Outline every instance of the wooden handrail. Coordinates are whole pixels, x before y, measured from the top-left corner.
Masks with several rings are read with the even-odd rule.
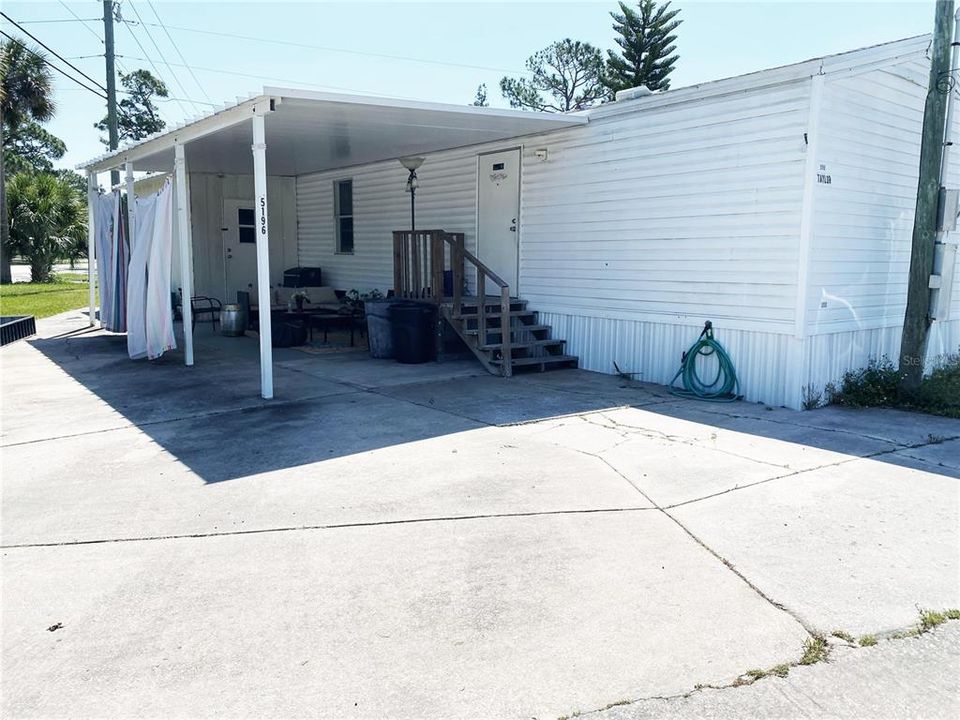
[[[477,298],[477,341],[481,346],[487,343],[486,310],[486,279],[490,279],[500,290],[501,372],[506,378],[512,375],[510,296],[508,284],[465,247],[464,233],[448,233],[442,230],[417,230],[413,232],[399,230],[393,232],[394,246],[394,293],[400,297],[432,300],[440,305],[444,297],[444,270],[447,263],[446,245],[451,245],[450,262],[453,284],[453,316],[459,321],[462,316],[462,292],[465,276],[465,263],[469,262],[476,270]]]

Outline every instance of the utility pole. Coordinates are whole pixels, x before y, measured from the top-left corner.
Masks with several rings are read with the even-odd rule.
[[[954,84],[951,62],[951,47],[954,13],[954,0],[937,0],[935,11],[935,23],[931,55],[931,66],[922,127],[918,187],[913,232],[906,306],[899,359],[900,393],[908,395],[919,389],[922,380],[928,331],[932,321],[930,313],[930,280],[934,269],[935,247],[941,179],[941,169],[945,135],[945,122],[948,100]]]
[[[103,0],[103,14],[106,64],[107,118],[109,146],[110,150],[115,150],[118,146],[118,134],[116,92],[114,29],[113,23],[114,19],[113,0]],[[111,187],[118,185],[120,180],[119,171],[115,170],[111,172]]]

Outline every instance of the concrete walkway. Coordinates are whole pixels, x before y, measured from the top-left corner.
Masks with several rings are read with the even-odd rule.
[[[256,342],[198,333],[197,366],[185,369],[178,352],[152,363],[127,360],[124,338],[86,329],[86,316],[76,311],[40,323],[40,337],[2,350],[3,717],[329,717],[548,718],[596,710],[618,701],[681,695],[700,685],[726,685],[751,668],[796,661],[811,632],[887,633],[916,623],[918,608],[960,608],[960,422],[900,412],[829,409],[800,413],[744,403],[713,405],[679,401],[660,388],[578,370],[493,379],[469,361],[413,366],[371,360],[362,352],[310,355],[293,350],[275,352],[277,400],[259,400]]]

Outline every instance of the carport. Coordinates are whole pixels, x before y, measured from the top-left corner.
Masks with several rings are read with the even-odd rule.
[[[256,226],[257,291],[260,298],[270,297],[268,169],[271,176],[294,176],[509,139],[587,123],[586,117],[346,95],[268,87],[260,93],[77,166],[87,173],[90,198],[97,192],[96,174],[124,168],[128,197],[134,194],[134,171],[172,173],[182,292],[185,299],[193,296],[193,241],[189,187],[189,173],[249,173],[252,162]],[[273,397],[271,324],[269,312],[261,314],[260,341],[261,396],[266,399]],[[190,302],[183,302],[184,356],[186,365],[193,365],[194,355]],[[90,262],[90,323],[96,323],[94,262]],[[94,258],[94,224],[90,211],[89,257]],[[131,226],[135,225],[135,204],[131,204]]]

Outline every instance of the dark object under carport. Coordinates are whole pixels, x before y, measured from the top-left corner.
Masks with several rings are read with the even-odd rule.
[[[428,362],[436,357],[436,343],[435,339],[437,308],[433,303],[400,302],[392,305],[389,309],[394,353],[398,362],[411,364]]]
[[[0,346],[8,344],[35,334],[36,330],[35,320],[34,316],[2,316],[0,319]]]

